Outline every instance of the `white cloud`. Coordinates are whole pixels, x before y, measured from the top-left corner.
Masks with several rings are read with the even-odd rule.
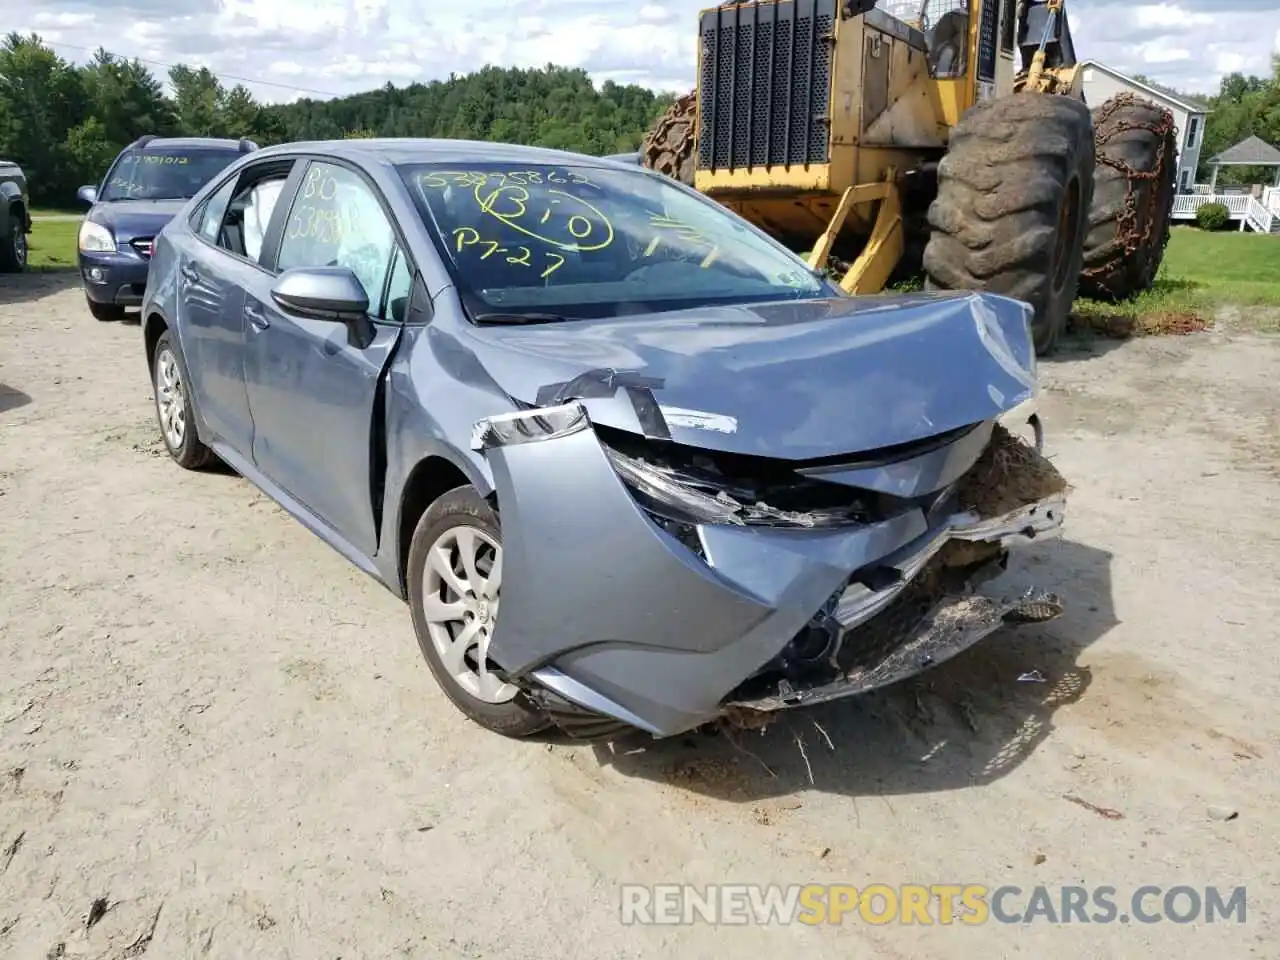
[[[0,0],[0,22],[23,33],[37,31],[71,59],[84,60],[99,43],[122,55],[205,66],[230,78],[252,77],[269,83],[249,85],[262,100],[288,101],[310,92],[345,94],[392,82],[428,81],[475,70],[485,64],[542,66],[549,62],[585,68],[597,81],[633,82],[664,90],[685,91],[694,84],[698,11],[714,0],[494,0],[43,0]],[[1130,6],[1115,0],[1073,0],[1069,7],[1077,53],[1188,91],[1213,92],[1226,71],[1270,74],[1270,54],[1280,46],[1275,0],[1171,0]]]

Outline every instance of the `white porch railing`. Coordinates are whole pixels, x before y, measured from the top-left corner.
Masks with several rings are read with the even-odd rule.
[[[1252,198],[1243,194],[1228,195],[1220,194],[1195,193],[1177,195],[1174,199],[1172,214],[1175,219],[1194,219],[1196,211],[1200,207],[1210,203],[1219,203],[1226,206],[1233,221],[1244,218],[1248,205]]]
[[[1250,195],[1241,227],[1242,231],[1246,224],[1257,232],[1270,234],[1275,231],[1279,217],[1267,207]]]
[[[1265,187],[1263,191],[1262,204],[1275,214],[1280,215],[1280,187]]]

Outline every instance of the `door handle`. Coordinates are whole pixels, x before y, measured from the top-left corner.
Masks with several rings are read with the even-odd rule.
[[[183,278],[189,282],[198,282],[200,278],[199,272],[192,266],[188,263],[183,263],[180,267],[180,272]]]
[[[268,328],[270,323],[261,305],[256,303],[247,303],[243,310],[243,315],[255,329],[260,331]]]

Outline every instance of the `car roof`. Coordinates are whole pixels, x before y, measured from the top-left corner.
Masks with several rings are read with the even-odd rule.
[[[218,147],[238,152],[240,148],[240,140],[208,137],[156,137],[141,145],[131,145],[130,148],[145,151],[160,148],[201,148]]]
[[[415,163],[472,163],[481,162],[547,164],[563,163],[599,165],[607,159],[571,152],[539,147],[482,141],[422,138],[358,138],[340,140],[293,142],[267,147],[253,154],[255,160],[265,159],[273,155],[302,153],[325,154],[358,162],[380,161],[392,164]]]

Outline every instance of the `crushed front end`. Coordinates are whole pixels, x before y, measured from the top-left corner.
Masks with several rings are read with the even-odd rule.
[[[758,726],[779,710],[861,693],[896,682],[942,662],[1007,623],[1051,619],[1062,611],[1057,597],[1033,592],[1013,597],[983,596],[977,588],[1004,568],[1010,545],[1056,534],[1063,521],[1066,483],[1044,456],[991,419],[888,449],[802,462],[708,450],[594,424],[587,403],[577,401],[481,421],[472,444],[490,462],[502,518],[504,559],[502,610],[489,656],[570,731],[599,732],[615,721],[666,737],[717,719]]]

